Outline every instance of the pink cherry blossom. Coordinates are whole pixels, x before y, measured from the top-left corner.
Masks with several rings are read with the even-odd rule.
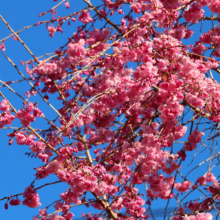
[[[26,199],[22,202],[23,204],[24,205],[25,205],[31,208],[35,208],[41,205],[41,203],[39,201],[40,199],[36,191],[30,186],[28,186],[25,190],[23,194],[23,198],[24,198]]]
[[[10,106],[5,98],[3,101],[2,99],[2,102],[0,104],[0,110],[3,111],[9,111],[10,110]]]
[[[16,119],[14,118],[16,117],[11,114],[5,113],[1,113],[0,116],[0,128],[3,128],[5,124],[6,125],[11,125],[12,124],[14,119]]]
[[[188,191],[191,187],[192,184],[188,181],[184,181],[181,183],[175,183],[174,188],[178,189],[176,190],[183,193],[184,192]]]
[[[79,21],[83,22],[85,24],[89,23],[93,21],[93,19],[91,18],[89,13],[83,10],[81,14],[80,13],[78,20],[79,18]]]
[[[200,8],[196,5],[195,4],[191,6],[187,11],[183,13],[183,16],[187,22],[193,23],[197,23],[200,18],[201,20],[202,16],[203,18],[204,10]]]

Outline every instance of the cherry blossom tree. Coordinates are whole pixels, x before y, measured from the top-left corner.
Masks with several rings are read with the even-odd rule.
[[[93,220],[116,219],[120,220],[155,219],[152,209],[159,201],[164,201],[164,219],[182,220],[210,220],[219,215],[220,188],[218,168],[220,157],[218,147],[220,112],[220,86],[218,82],[220,49],[220,29],[219,22],[220,0],[81,0],[86,6],[78,11],[74,11],[75,0],[54,0],[54,8],[39,14],[39,22],[15,31],[1,14],[0,19],[11,33],[0,41],[1,53],[22,78],[17,81],[9,77],[8,81],[0,81],[1,87],[16,95],[23,107],[18,108],[13,97],[0,90],[0,128],[8,130],[8,145],[24,145],[28,155],[41,161],[41,166],[37,167],[32,183],[27,183],[27,188],[15,195],[7,195],[0,199],[7,210],[10,206],[22,205],[38,209],[33,220],[72,220],[76,214],[78,206],[85,206],[85,211],[81,219]],[[43,25],[51,38],[63,30],[65,24],[73,26],[77,25],[78,31],[66,37],[66,44],[62,45],[53,53],[37,57],[19,35],[29,29]],[[7,54],[7,42],[11,37],[31,55],[31,60],[15,63]],[[60,183],[64,183],[66,188],[52,204],[41,204],[41,189],[56,184],[58,188]],[[21,94],[14,89],[14,85],[26,81],[26,94]],[[42,185],[37,184],[39,180],[48,178],[52,175],[56,177],[56,181]],[[37,120],[46,120],[46,126],[34,127]],[[59,16],[59,7],[66,7],[66,16]],[[173,201],[176,205],[167,216],[167,211]],[[51,15],[50,20],[44,20],[44,15]],[[57,116],[52,118],[48,111],[52,111]],[[195,37],[197,29],[201,37]],[[25,65],[25,73],[20,70]],[[202,166],[202,175],[198,171]],[[38,103],[33,102],[37,97]]]

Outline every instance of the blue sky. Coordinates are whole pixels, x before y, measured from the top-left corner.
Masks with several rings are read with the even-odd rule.
[[[0,173],[2,180],[0,183],[0,198],[22,192],[33,181],[35,172],[34,168],[42,165],[39,159],[31,159],[24,154],[28,151],[28,146],[18,146],[15,143],[9,147],[8,142],[7,134],[10,130],[1,130],[0,135],[1,139],[0,146],[1,151],[0,156],[0,162],[1,164]],[[0,13],[15,31],[17,31],[26,26],[37,23],[38,21],[51,19],[51,15],[46,15],[40,18],[38,16],[39,13],[46,11],[53,7],[55,3],[51,0],[44,1],[34,0],[24,0],[20,1],[14,0],[0,0]],[[49,37],[46,26],[42,25],[28,29],[19,34],[21,38],[35,55],[39,56],[46,53],[52,53],[58,48],[66,43],[68,39],[77,29],[77,22],[70,25],[64,24],[64,34],[56,33],[53,38]],[[10,38],[5,42],[6,48],[5,54],[11,58],[16,65],[18,65],[23,74],[27,75],[24,69],[20,64],[20,60],[26,61],[32,58],[19,42],[14,41]],[[4,209],[4,201],[0,203],[1,219],[17,219],[28,220],[38,213],[38,209],[31,209],[23,205],[15,207],[9,206],[8,210]],[[67,189],[66,184],[60,183],[61,184],[49,186],[39,190],[40,200],[42,204],[42,208],[59,198],[59,194],[63,192]],[[1,65],[0,74],[0,79],[5,82],[9,80],[19,80],[21,78],[11,64],[0,54],[0,61]],[[81,1],[77,1],[77,5],[74,1],[70,1],[70,9],[68,10],[63,6],[58,7],[58,14],[62,16],[81,9],[86,5]],[[18,109],[22,107],[22,103],[19,98],[5,88],[0,88],[3,93],[12,103]],[[12,84],[12,88],[22,95],[26,92],[27,88],[26,83]],[[46,104],[39,102],[40,109],[45,109],[44,113],[49,119],[53,119],[56,115],[54,112],[48,109]],[[10,33],[4,23],[0,21],[0,40],[5,37]],[[86,213],[93,210],[78,206],[73,212],[76,218],[81,216],[81,211]],[[44,180],[37,181],[35,187],[57,180],[54,175]],[[33,128],[38,128],[46,126],[44,120],[40,119],[33,123]],[[198,39],[200,27],[196,25],[193,29],[195,34],[190,43]],[[166,201],[158,201],[152,206],[155,208],[163,208]],[[205,153],[194,161],[194,166],[205,158]],[[57,109],[60,105],[59,102],[55,98],[50,100]],[[184,162],[182,166],[184,166],[183,173],[189,172],[186,165],[190,162]],[[197,174],[200,172],[202,176],[206,171],[206,167],[198,169]],[[204,21],[203,29],[209,28]],[[175,202],[170,202],[170,207],[175,206]],[[34,98],[30,101],[34,102],[38,101],[38,98]],[[198,197],[198,195],[192,195],[191,198]],[[115,16],[116,21],[121,17]],[[193,178],[193,173],[190,179]]]

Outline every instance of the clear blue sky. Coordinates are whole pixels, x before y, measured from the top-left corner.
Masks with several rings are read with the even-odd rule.
[[[29,146],[19,146],[15,144],[9,146],[7,136],[8,130],[1,130],[0,135],[1,139],[0,146],[1,151],[0,156],[0,162],[1,166],[0,171],[1,178],[0,187],[0,198],[22,192],[33,181],[35,172],[33,168],[42,165],[39,159],[34,159],[28,158],[25,154]],[[41,20],[47,20],[51,18],[50,14],[43,17],[39,18],[38,13],[49,10],[55,3],[51,0],[44,1],[34,0],[0,0],[0,13],[15,31],[19,30],[25,26],[36,23]],[[26,30],[19,35],[35,55],[39,56],[45,53],[49,53],[53,52],[58,48],[66,43],[68,38],[76,31],[77,24],[69,26],[64,25],[64,34],[58,33],[52,38],[50,38],[45,25],[43,25]],[[31,209],[23,205],[14,207],[10,206],[8,210],[4,209],[4,201],[0,203],[0,219],[5,219],[28,220],[38,213],[38,209]],[[11,58],[15,64],[17,64],[24,74],[26,74],[23,67],[20,66],[20,60],[26,61],[32,58],[19,42],[10,39],[6,41],[6,49],[5,54]],[[60,185],[46,187],[38,191],[41,199],[42,207],[43,208],[55,200],[59,198],[59,194],[66,191],[66,184],[58,184]],[[21,78],[7,60],[0,54],[0,61],[1,65],[0,74],[0,79],[4,81],[21,79]],[[86,5],[80,1],[70,1],[70,9],[68,10],[62,6],[58,8],[58,15],[64,15],[77,11]],[[17,109],[21,107],[22,103],[15,95],[4,88],[0,88],[3,93],[10,99]],[[18,92],[23,95],[28,88],[24,82],[11,86]],[[5,24],[0,21],[0,40],[10,33]],[[82,211],[87,212],[92,211],[83,207],[77,207],[73,212],[76,218],[81,216]],[[54,176],[43,180],[37,181],[35,187],[57,180]],[[45,104],[45,115],[52,120],[56,115],[48,110]],[[163,208],[166,201],[158,201],[152,206],[155,208]],[[43,120],[38,120],[32,127],[39,128],[45,125]],[[195,34],[192,40],[198,40],[200,27],[196,26]],[[194,166],[205,157],[205,154],[194,161]],[[204,168],[199,169],[197,173],[205,174],[206,170],[204,165]],[[52,103],[58,108],[59,105],[55,98]],[[171,202],[171,207],[175,206],[175,202]],[[185,167],[183,172],[187,173],[187,167]],[[42,109],[44,104],[40,103]],[[186,161],[183,166],[188,164]],[[31,99],[34,102],[38,100]],[[207,28],[204,24],[203,28]],[[97,2],[94,0],[91,2]],[[193,199],[193,195],[190,197]]]

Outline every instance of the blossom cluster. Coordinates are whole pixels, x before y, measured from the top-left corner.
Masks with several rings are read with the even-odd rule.
[[[89,220],[106,218],[123,220],[148,219],[147,210],[156,199],[170,200],[186,194],[191,190],[205,190],[201,187],[206,186],[211,196],[201,200],[189,201],[185,203],[192,213],[186,213],[184,207],[180,207],[173,220],[212,220],[212,215],[208,213],[216,201],[220,199],[219,192],[220,186],[214,174],[209,171],[195,180],[190,180],[181,174],[184,162],[200,145],[207,133],[200,123],[210,124],[212,131],[218,129],[220,118],[220,85],[212,76],[212,71],[218,71],[218,62],[216,57],[220,57],[220,48],[219,27],[214,27],[202,34],[194,45],[185,45],[184,42],[195,34],[189,27],[206,19],[206,10],[220,14],[220,4],[218,0],[126,0],[118,1],[106,0],[98,7],[92,6],[90,1],[85,0],[89,7],[64,18],[53,18],[47,28],[50,36],[55,37],[57,31],[62,31],[63,22],[69,19],[83,23],[73,35],[65,46],[55,51],[55,55],[49,59],[40,60],[36,66],[34,62],[27,63],[26,69],[34,82],[34,86],[45,102],[55,96],[59,103],[59,110],[54,109],[58,117],[53,120],[47,119],[48,128],[38,130],[31,127],[33,122],[46,115],[46,111],[30,101],[25,101],[22,108],[17,111],[5,98],[0,102],[0,128],[12,124],[17,118],[22,126],[9,134],[10,139],[9,144],[15,139],[17,145],[29,145],[29,155],[42,160],[43,165],[36,168],[36,180],[53,175],[61,182],[66,183],[67,189],[60,194],[60,200],[56,201],[54,207],[56,211],[49,215],[46,209],[41,209],[39,215],[42,220],[71,220],[74,215],[71,210],[72,205],[83,205],[100,210],[100,216],[86,214],[83,216]],[[25,188],[22,205],[35,208],[41,205],[37,189],[32,185]],[[122,18],[119,25],[109,18],[117,12]],[[9,205],[20,205],[20,199],[10,197]],[[99,29],[94,26],[96,20],[106,23]],[[210,50],[214,56],[206,57],[204,53]],[[139,189],[139,185],[145,185],[144,195]],[[67,0],[64,5],[67,9],[71,6]],[[28,98],[35,93],[31,87]],[[53,24],[58,21],[58,28]],[[30,71],[29,64],[34,64]],[[214,160],[217,154],[209,159]],[[126,14],[126,6],[130,12]],[[216,148],[210,152],[216,152]],[[159,31],[157,27],[164,31]]]

